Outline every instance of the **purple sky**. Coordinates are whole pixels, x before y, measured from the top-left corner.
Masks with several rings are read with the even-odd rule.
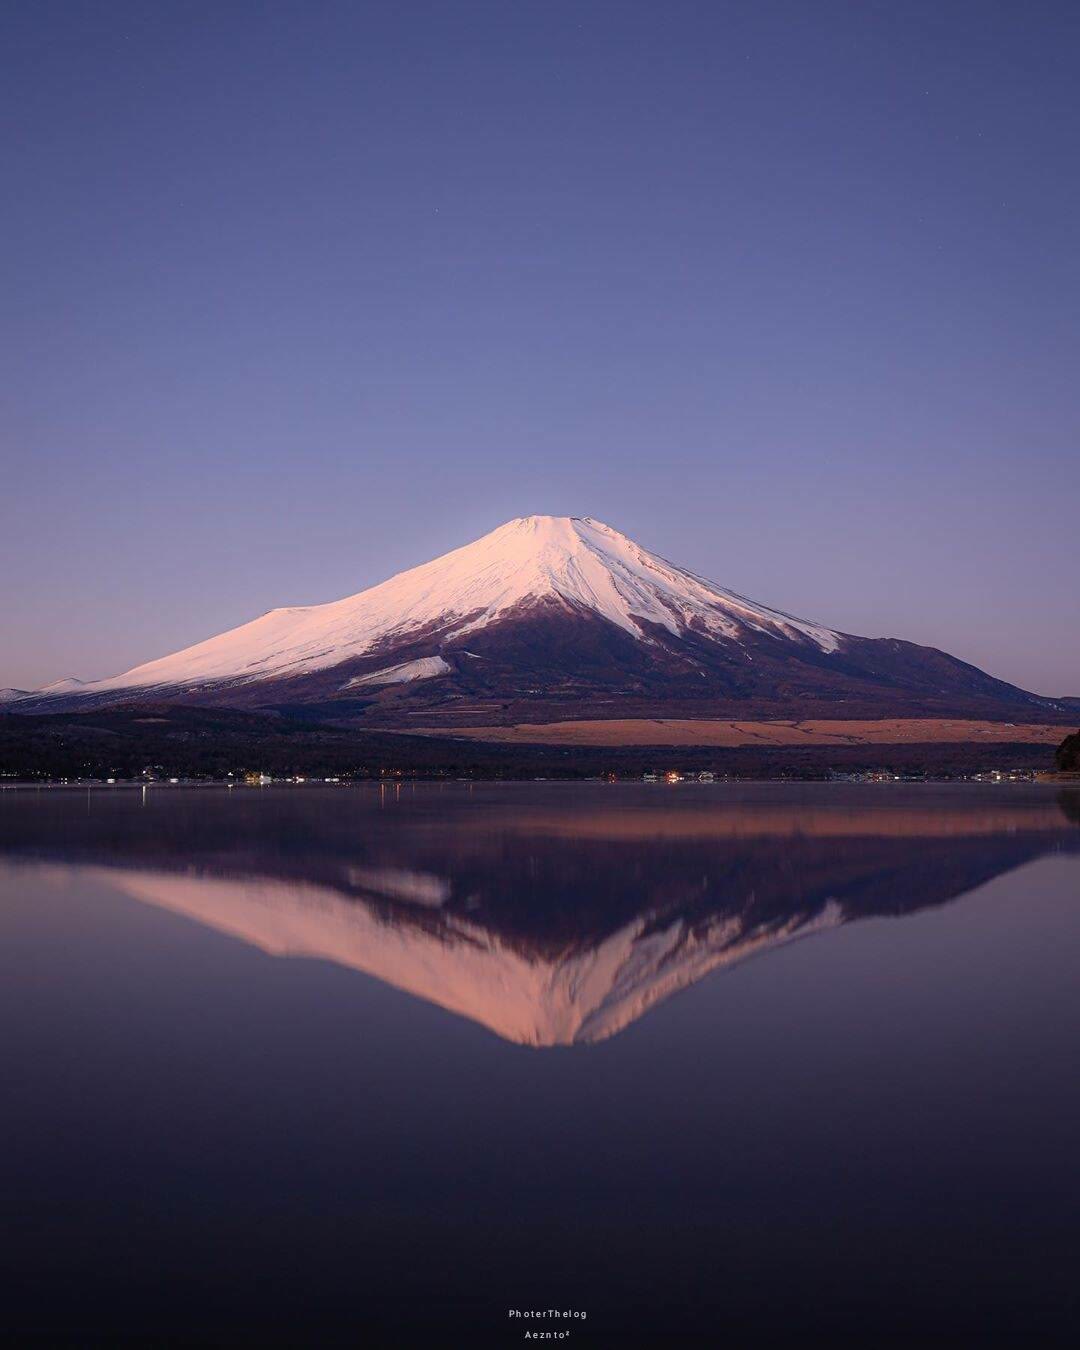
[[[273,606],[337,599],[525,513],[593,514],[676,561],[757,599],[849,631],[931,642],[1040,693],[1080,694],[1080,5],[1069,3],[722,3],[544,2],[124,4],[39,1],[6,9],[0,46],[0,369],[0,574],[3,578],[0,685],[107,675],[235,625]]]

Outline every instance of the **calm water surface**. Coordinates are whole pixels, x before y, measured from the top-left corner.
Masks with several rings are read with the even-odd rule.
[[[1036,1346],[1073,1340],[1080,1261],[1080,797],[1046,787],[535,786],[0,792],[0,1173],[4,1241],[2,1318],[8,1342],[59,1345],[518,1345],[528,1330],[567,1330],[569,1345],[939,1344]],[[510,1321],[509,1309],[584,1309],[585,1321]]]

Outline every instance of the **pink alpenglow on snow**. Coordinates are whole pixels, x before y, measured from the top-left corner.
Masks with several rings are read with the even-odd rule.
[[[585,717],[849,717],[1033,714],[1062,712],[1050,701],[1008,685],[940,651],[893,639],[859,638],[748,599],[655,554],[594,517],[531,515],[512,520],[471,543],[337,602],[275,609],[223,634],[92,684],[69,680],[7,703],[18,712],[99,706],[135,698],[253,707],[338,703],[336,711],[389,725],[419,727],[427,709],[435,726],[479,712],[480,722]]]

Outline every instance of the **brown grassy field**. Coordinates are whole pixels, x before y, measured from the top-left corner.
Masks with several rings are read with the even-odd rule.
[[[642,746],[705,747],[949,744],[1037,743],[1056,747],[1065,733],[1065,728],[1053,725],[928,718],[924,719],[766,721],[638,719],[574,721],[494,727],[410,728],[412,734],[445,736],[503,744],[535,744],[590,747]]]

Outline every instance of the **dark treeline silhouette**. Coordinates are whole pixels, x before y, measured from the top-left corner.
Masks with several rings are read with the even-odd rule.
[[[149,769],[165,776],[222,779],[230,773],[263,772],[282,777],[296,775],[374,777],[396,772],[421,777],[531,778],[535,776],[577,778],[613,773],[630,777],[652,770],[709,771],[746,777],[821,778],[829,773],[882,771],[905,774],[961,775],[988,770],[1049,770],[1054,763],[1046,745],[1029,743],[797,746],[677,747],[506,745],[361,729],[293,709],[277,712],[143,704],[76,714],[0,716],[0,773],[7,779],[133,779]]]

